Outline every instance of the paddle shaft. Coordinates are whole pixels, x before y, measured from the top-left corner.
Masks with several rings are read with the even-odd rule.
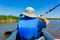
[[[43,16],[47,14],[55,9],[59,6],[60,6],[60,4],[57,5],[51,9],[45,12],[45,13],[41,15],[39,16]]]

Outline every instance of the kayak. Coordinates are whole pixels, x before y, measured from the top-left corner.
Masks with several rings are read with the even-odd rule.
[[[47,31],[46,30],[42,30],[44,36],[42,36],[39,38],[34,40],[54,40],[56,38]],[[13,32],[12,33],[6,40],[16,40],[16,36],[19,36],[17,34],[17,30]]]

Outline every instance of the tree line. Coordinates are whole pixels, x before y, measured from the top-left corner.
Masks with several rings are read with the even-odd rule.
[[[10,16],[12,15],[7,16],[3,15],[0,15],[0,23],[11,23],[9,22],[13,23],[11,22],[17,22],[19,18],[20,17],[14,16]]]

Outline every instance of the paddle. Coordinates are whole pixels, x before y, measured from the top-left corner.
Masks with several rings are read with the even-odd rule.
[[[60,4],[57,5],[51,9],[45,12],[45,13],[41,15],[39,16],[43,16],[47,14],[55,9],[59,6],[60,6]]]

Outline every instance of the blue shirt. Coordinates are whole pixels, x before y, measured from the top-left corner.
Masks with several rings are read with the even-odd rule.
[[[46,27],[46,23],[45,22],[40,20],[41,19],[35,18],[30,18],[26,17],[28,18],[24,17],[26,18],[21,18],[19,21],[18,26],[18,30],[21,38],[22,37],[26,38],[30,38],[34,37],[34,38],[39,36],[41,32],[42,29]]]

